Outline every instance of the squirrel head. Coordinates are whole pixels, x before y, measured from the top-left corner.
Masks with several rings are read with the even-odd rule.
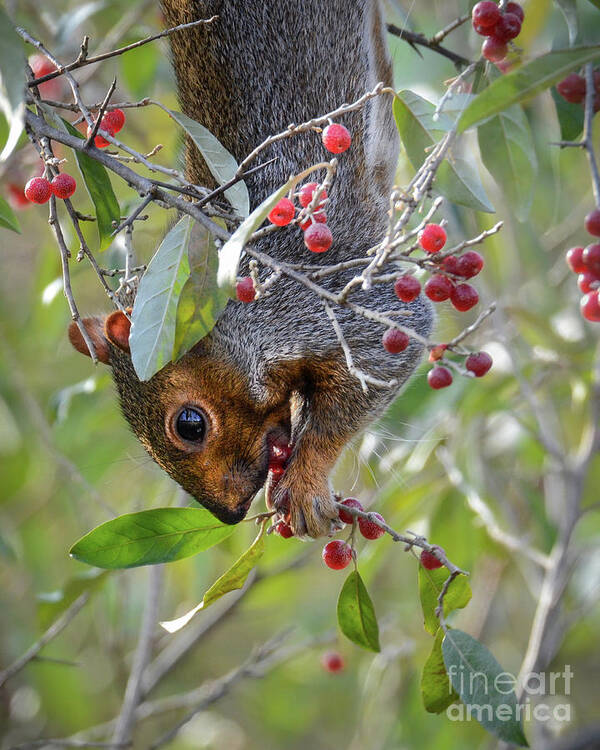
[[[266,399],[260,403],[250,393],[242,372],[222,352],[217,356],[210,338],[203,340],[177,362],[166,366],[147,381],[140,381],[133,367],[129,351],[130,321],[122,311],[116,311],[104,318],[86,318],[82,322],[93,343],[99,360],[111,366],[123,413],[138,438],[155,461],[193,497],[223,522],[233,524],[243,519],[255,495],[264,484],[268,475],[269,441],[289,433],[289,398]],[[89,356],[88,348],[76,323],[71,322],[68,337],[76,350]]]

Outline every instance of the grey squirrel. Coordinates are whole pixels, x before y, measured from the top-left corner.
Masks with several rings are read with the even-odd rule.
[[[302,285],[284,276],[271,294],[249,305],[231,300],[212,332],[176,363],[168,365],[146,382],[138,381],[128,351],[129,320],[118,310],[107,317],[84,320],[102,361],[110,363],[125,417],[149,453],[185,490],[220,519],[233,524],[244,518],[254,497],[267,480],[271,445],[289,444],[291,452],[285,471],[267,500],[287,519],[296,536],[329,535],[338,518],[328,474],[348,441],[385,410],[398,391],[371,387],[365,394],[358,380],[349,373],[340,344],[320,300]],[[169,36],[182,111],[208,128],[239,162],[269,135],[355,100],[381,81],[392,86],[392,74],[379,0],[162,0],[165,23],[169,27],[217,14],[217,20]],[[398,153],[398,138],[388,98],[376,97],[339,120],[352,133],[352,146],[341,158],[326,214],[335,240],[329,252],[316,256],[306,250],[297,228],[286,228],[262,239],[255,247],[274,258],[327,265],[362,255],[382,238]],[[357,367],[384,379],[396,378],[401,388],[418,364],[424,350],[414,339],[402,354],[390,355],[381,347],[382,326],[341,308],[335,311]],[[311,132],[276,142],[261,155],[264,160],[276,157],[272,164],[245,179],[253,209],[292,175],[324,158],[320,136]],[[411,310],[404,323],[427,337],[434,322],[430,304],[421,297],[407,305],[398,301],[391,284],[376,284],[370,291],[352,291],[351,301],[377,310]],[[185,174],[194,184],[215,185],[199,151],[188,143]],[[323,285],[337,292],[353,274],[350,270],[325,279]],[[76,349],[87,352],[74,323],[68,332]]]

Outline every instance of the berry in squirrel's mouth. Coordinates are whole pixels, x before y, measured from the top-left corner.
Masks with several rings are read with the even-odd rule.
[[[273,494],[276,487],[283,476],[292,453],[293,447],[283,435],[273,438],[269,438],[268,443],[269,458],[267,479],[265,486],[265,495],[267,508],[270,510],[274,509]],[[281,508],[282,511],[285,515],[286,510]]]

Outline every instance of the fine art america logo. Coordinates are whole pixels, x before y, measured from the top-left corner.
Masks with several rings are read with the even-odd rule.
[[[447,717],[454,721],[468,721],[475,720],[484,724],[495,722],[523,721],[554,722],[559,723],[571,721],[571,704],[563,698],[571,693],[571,681],[574,675],[570,665],[565,665],[563,672],[531,672],[520,688],[520,702],[515,701],[515,691],[518,690],[517,678],[509,672],[501,672],[492,679],[486,673],[469,670],[464,670],[454,664],[449,667],[448,673],[454,686],[460,688],[458,692],[476,697],[476,703],[453,703],[446,710]],[[547,696],[558,697],[551,701],[543,701]],[[502,701],[501,696],[506,696],[506,700]]]

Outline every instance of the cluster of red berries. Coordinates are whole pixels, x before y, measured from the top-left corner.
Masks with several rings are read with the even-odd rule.
[[[584,295],[581,300],[580,305],[581,312],[584,318],[593,322],[600,322],[600,243],[592,243],[585,248],[581,247],[571,248],[566,255],[566,261],[570,269],[578,275],[578,287]],[[594,237],[600,237],[600,208],[596,208],[585,217],[585,230]]]
[[[333,241],[333,235],[326,223],[327,217],[324,209],[327,199],[327,191],[323,188],[320,193],[320,202],[309,215],[305,215],[298,223],[302,231],[305,245],[312,253],[323,253],[329,249]],[[351,144],[351,136],[347,128],[338,123],[331,123],[322,132],[322,141],[325,148],[331,153],[338,154],[347,150]],[[280,227],[289,225],[294,219],[296,215],[296,207],[290,198],[286,197],[279,200],[267,216],[271,223]],[[255,298],[255,288],[251,277],[246,277],[237,282],[236,293],[238,299],[243,302],[252,302]],[[302,209],[306,209],[312,201],[315,192],[319,186],[315,181],[303,185],[296,195]]]
[[[428,279],[423,288],[425,295],[434,302],[438,303],[449,300],[458,311],[465,312],[475,306],[479,300],[478,292],[473,286],[464,282],[480,273],[484,265],[484,261],[481,255],[474,251],[469,251],[460,256],[448,255],[436,261],[435,255],[441,251],[446,244],[447,236],[445,229],[441,225],[430,223],[423,228],[418,237],[419,246],[428,254],[430,262],[437,264],[437,272]],[[405,273],[397,279],[394,285],[395,293],[400,300],[407,303],[414,301],[421,292],[421,284],[415,276]],[[409,336],[404,332],[397,329],[389,329],[383,334],[382,343],[388,353],[396,354],[405,350],[410,342]],[[483,351],[469,356],[466,361],[466,369],[477,377],[484,376],[492,365],[491,357]],[[437,389],[449,386],[453,381],[451,371],[444,367],[436,367],[428,374],[428,383],[432,388]],[[443,357],[446,347],[440,345],[431,350],[430,361],[435,362]]]
[[[99,128],[113,136],[123,128],[126,119],[125,114],[122,110],[117,108],[104,114],[100,122]],[[111,143],[101,135],[97,134],[94,139],[94,145],[98,148],[104,148]],[[92,127],[88,126],[87,132],[88,139],[93,131]]]
[[[571,73],[558,83],[556,88],[561,97],[570,103],[583,104],[586,96],[586,79],[578,73]],[[593,103],[593,111],[597,113],[600,109],[600,69],[595,69],[593,73],[594,96]]]
[[[322,558],[325,564],[331,569],[338,570],[345,568],[349,565],[353,557],[353,552],[351,546],[346,542],[342,540],[334,540],[327,543],[323,549]],[[339,510],[339,519],[346,524],[352,524],[356,521],[358,524],[358,528],[363,537],[369,540],[375,540],[385,534],[385,530],[375,522],[366,518],[353,516],[352,514],[344,510]],[[357,499],[351,498],[347,498],[341,502],[344,506],[364,512],[363,506]],[[374,513],[373,515],[379,522],[384,522],[384,518],[379,513]]]
[[[504,60],[508,52],[508,43],[516,38],[520,33],[524,17],[524,12],[520,4],[515,2],[508,2],[503,10],[494,2],[490,0],[484,0],[475,5],[472,10],[472,22],[474,30],[481,36],[487,37],[482,46],[482,56],[491,62],[498,63]]]
[[[30,179],[25,186],[24,190],[24,194],[28,201],[38,204],[44,204],[49,200],[52,194],[61,199],[67,199],[71,197],[76,189],[76,181],[71,175],[64,173],[60,173],[50,181],[43,177],[37,176]]]

